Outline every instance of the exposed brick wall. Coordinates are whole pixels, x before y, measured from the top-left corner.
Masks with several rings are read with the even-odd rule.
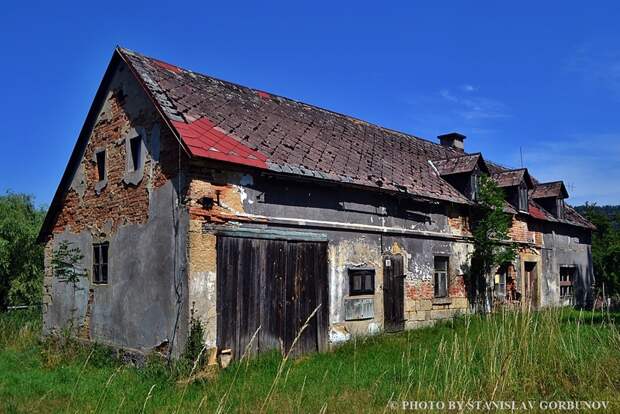
[[[405,293],[407,300],[430,299],[434,298],[434,292],[433,283],[430,281],[421,281],[417,282],[410,282],[405,284]],[[465,286],[463,277],[462,275],[451,277],[449,282],[448,293],[449,297],[466,297]]]
[[[509,234],[512,240],[519,242],[534,243],[541,246],[543,242],[543,235],[541,226],[535,223],[519,217],[513,217],[512,225],[509,231]]]
[[[451,207],[447,209],[448,219],[448,224],[449,228],[453,234],[467,236],[471,235],[470,226],[470,221],[468,216],[463,210]]]
[[[179,146],[176,139],[164,124],[145,94],[126,69],[122,63],[112,80],[110,90],[92,131],[78,172],[57,216],[52,233],[58,233],[67,229],[75,234],[89,228],[96,233],[106,231],[114,231],[122,224],[143,224],[148,220],[149,192],[154,188],[158,188],[177,175],[179,160]],[[143,127],[147,137],[143,179],[136,185],[128,184],[123,181],[126,169],[126,147],[125,140],[132,131]],[[106,149],[106,168],[107,184],[98,195],[94,187],[98,181],[98,174],[95,153],[101,149]],[[153,127],[160,129],[159,140],[159,163],[150,156],[154,144],[151,143]]]
[[[515,241],[526,242],[530,242],[531,239],[528,227],[527,222],[524,221],[518,218],[514,217],[512,223],[509,233],[510,237]]]
[[[422,281],[415,283],[410,283],[406,284],[405,288],[405,292],[407,300],[430,299],[434,298],[434,292],[433,285],[431,281]]]

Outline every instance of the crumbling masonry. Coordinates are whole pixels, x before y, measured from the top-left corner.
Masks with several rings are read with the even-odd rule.
[[[299,352],[320,351],[353,335],[426,326],[469,310],[465,281],[472,249],[469,218],[476,207],[477,176],[488,173],[507,193],[505,211],[514,217],[510,235],[519,246],[518,258],[496,269],[494,292],[496,303],[519,307],[586,304],[593,281],[590,242],[592,226],[563,201],[568,195],[562,183],[538,183],[526,169],[509,170],[464,151],[464,136],[454,133],[441,136],[438,144],[295,101],[221,81],[119,48],[114,52],[39,236],[45,247],[44,334],[68,328],[84,339],[142,352],[165,349],[178,356],[185,343],[191,317],[201,321],[212,356],[238,357],[258,330],[251,347],[256,352],[288,346],[309,315],[312,322],[299,344]],[[80,249],[84,257],[77,265],[87,271],[75,289],[54,276],[51,261],[58,244],[65,241]]]

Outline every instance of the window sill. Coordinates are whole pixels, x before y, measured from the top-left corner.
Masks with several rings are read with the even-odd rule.
[[[449,305],[452,303],[451,298],[447,297],[442,297],[444,298],[433,298],[432,301],[432,305]]]
[[[123,182],[128,185],[131,185],[138,186],[143,177],[143,167],[138,170],[126,171],[123,178]]]
[[[106,179],[100,181],[95,184],[95,191],[97,195],[99,195],[107,185],[108,182],[106,177]]]
[[[374,299],[375,295],[373,294],[362,294],[352,295],[350,294],[346,296],[343,298],[348,299]]]

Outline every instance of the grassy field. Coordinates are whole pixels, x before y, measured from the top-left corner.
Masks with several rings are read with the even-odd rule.
[[[283,362],[281,355],[273,354],[231,365],[228,369],[203,375],[204,379],[188,383],[189,365],[180,363],[171,369],[157,359],[149,360],[145,368],[139,369],[118,363],[106,348],[55,340],[41,341],[39,315],[21,311],[0,315],[0,413],[27,412],[136,412],[347,412],[391,412],[389,401],[412,400],[424,401],[433,400],[608,400],[615,412],[620,412],[620,315],[604,315],[565,309],[528,314],[502,313],[487,317],[471,316],[426,329],[358,339],[331,352]]]

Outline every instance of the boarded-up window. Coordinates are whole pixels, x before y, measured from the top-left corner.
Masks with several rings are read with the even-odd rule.
[[[566,299],[572,298],[574,295],[574,283],[575,267],[569,266],[561,266],[560,269],[560,297]]]
[[[93,244],[93,283],[98,284],[108,284],[108,255],[109,243],[107,242],[101,243]]]
[[[349,279],[349,295],[357,295],[374,294],[374,279],[375,273],[374,269],[359,269],[352,268],[348,269]]]
[[[442,256],[435,256],[434,261],[434,296],[438,298],[448,296],[448,257]]]

